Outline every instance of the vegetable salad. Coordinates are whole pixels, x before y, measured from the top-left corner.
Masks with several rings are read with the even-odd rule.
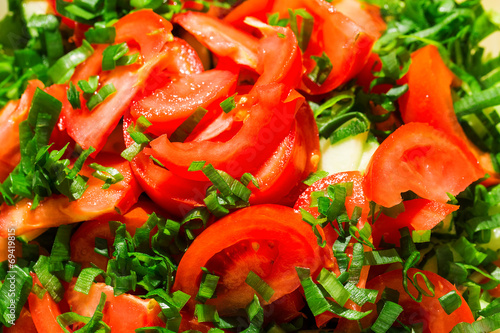
[[[500,55],[484,46],[500,29],[499,14],[483,7],[481,1],[429,0],[211,0],[10,0],[0,24],[0,261],[0,324],[3,332],[284,332],[307,331],[357,332],[492,332],[500,328]]]

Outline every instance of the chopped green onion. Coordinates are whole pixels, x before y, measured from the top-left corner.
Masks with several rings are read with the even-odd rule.
[[[202,107],[198,107],[171,135],[168,139],[172,142],[184,142],[208,111]]]
[[[110,186],[111,185],[121,181],[124,179],[124,176],[116,169],[112,167],[105,167],[96,163],[92,163],[88,166],[97,171],[92,173],[92,175],[96,178],[104,181],[105,183],[102,188],[105,189],[109,188]]]
[[[334,273],[327,270],[327,269],[323,268],[320,273],[317,279],[321,285],[326,291],[342,308],[350,297],[350,293],[346,290],[342,284],[337,278]]]
[[[210,299],[214,296],[215,290],[217,286],[219,280],[219,276],[211,274],[204,272],[202,278],[198,292],[196,296],[197,300],[203,303]]]
[[[85,37],[89,43],[94,44],[110,44],[114,43],[116,35],[116,29],[113,27],[94,27],[85,32]]]
[[[127,43],[124,42],[122,43],[108,46],[103,52],[102,65],[102,71],[106,71],[115,69],[117,61],[126,54],[129,50]]]
[[[65,83],[70,79],[74,72],[76,66],[80,64],[93,54],[94,50],[90,44],[86,40],[82,40],[82,45],[78,48],[68,53],[57,60],[49,69],[47,73],[50,78],[53,82],[57,84],[61,84]]]
[[[396,303],[389,301],[385,301],[382,310],[374,323],[371,328],[372,331],[376,333],[384,333],[388,331],[391,326],[392,326],[399,316],[403,311],[403,307]]]
[[[195,312],[194,312],[198,319],[198,322],[202,323],[205,322],[219,322],[219,316],[215,306],[206,304],[196,304],[195,307]]]
[[[248,285],[252,287],[266,302],[269,302],[272,297],[274,294],[274,290],[263,280],[257,274],[252,271],[250,271],[245,281]]]
[[[87,102],[87,106],[89,110],[90,111],[91,111],[97,106],[103,102],[107,98],[116,92],[116,89],[113,83],[111,83],[104,86],[95,94],[91,96]]]
[[[314,17],[304,9],[300,8],[295,10],[288,9],[289,17],[290,17],[289,21],[291,30],[293,31],[297,39],[298,44],[303,53],[305,51],[309,43],[314,26]],[[299,30],[297,16],[301,16],[301,26]]]
[[[319,170],[319,171],[312,173],[303,181],[303,183],[309,186],[310,186],[315,183],[315,182],[328,176],[329,173],[327,171]]]
[[[459,308],[462,304],[462,300],[460,296],[457,292],[453,290],[439,298],[439,301],[444,311],[449,315]]]
[[[325,298],[318,286],[315,284],[310,276],[310,270],[307,268],[296,267],[296,270],[302,285],[307,303],[310,309],[314,316],[321,314],[330,309],[330,305]]]
[[[107,258],[110,258],[109,254],[108,243],[107,239],[101,238],[99,237],[95,237],[95,243],[94,252],[103,256]]]
[[[312,71],[308,75],[309,78],[318,85],[322,85],[326,80],[330,74],[333,68],[333,66],[327,54],[324,51],[321,56],[311,56],[311,59],[315,61],[316,65]]]
[[[395,263],[399,263],[403,262],[395,248],[390,249],[375,251],[368,251],[364,253],[364,265],[382,265]]]
[[[234,100],[235,95],[229,97],[220,103],[220,105],[224,113],[228,113],[235,109],[236,107],[235,98]]]
[[[43,287],[47,290],[54,301],[58,302],[62,300],[64,293],[64,287],[56,276],[50,273],[49,268],[49,258],[45,256],[41,255],[38,260],[33,267],[33,269]]]
[[[94,282],[94,281],[97,276],[102,274],[103,272],[104,271],[98,268],[90,267],[88,268],[84,268],[80,273],[75,284],[74,290],[86,294],[87,296]]]
[[[32,278],[28,272],[16,265],[13,265],[8,272],[3,283],[0,288],[0,322],[7,327],[15,326],[15,321],[19,316],[22,309],[27,300],[33,285]]]
[[[77,90],[75,85],[71,82],[69,83],[69,87],[67,91],[67,98],[74,110],[75,109],[79,109],[81,108],[80,95],[79,91]]]
[[[54,240],[51,253],[49,259],[49,268],[50,272],[60,271],[64,269],[63,262],[70,260],[70,237],[73,229],[73,225],[61,225],[57,230],[56,236]]]
[[[258,181],[258,179],[251,174],[249,173],[245,173],[241,176],[240,181],[243,185],[247,187],[248,186],[250,182],[257,188],[260,188]]]
[[[349,282],[356,284],[358,283],[362,267],[364,263],[365,257],[365,253],[363,247],[363,245],[359,243],[355,243],[353,246],[353,250],[352,261],[348,272],[349,272],[350,276],[349,277]]]
[[[368,302],[369,303],[375,303],[378,294],[378,290],[367,289],[363,288],[359,288],[355,285],[349,282],[344,285],[346,290],[350,293],[350,299],[357,304],[361,306]]]

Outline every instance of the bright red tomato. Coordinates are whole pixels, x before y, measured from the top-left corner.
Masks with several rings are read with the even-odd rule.
[[[112,332],[134,333],[137,328],[157,326],[164,326],[163,322],[157,315],[162,311],[159,305],[154,299],[144,299],[128,294],[123,294],[115,297],[112,287],[103,283],[94,283],[90,289],[88,295],[74,290],[74,284],[76,280],[75,278],[67,289],[64,296],[73,312],[77,313],[83,316],[91,317],[98,305],[102,293],[106,293],[106,303],[103,310],[103,321],[110,326]]]
[[[80,199],[70,202],[65,196],[52,196],[42,201],[36,209],[31,209],[32,201],[25,199],[13,206],[3,204],[0,214],[0,236],[7,237],[8,228],[16,228],[16,234],[21,235],[37,229],[52,227],[94,219],[108,214],[115,215],[117,210],[122,213],[127,212],[134,203],[138,200],[141,190],[133,175],[128,162],[116,155],[107,155],[106,157],[100,156],[94,160],[89,159],[81,170],[80,174],[89,177],[88,188]],[[124,180],[112,185],[107,189],[102,189],[103,182],[91,175],[94,171],[87,164],[95,162],[106,167],[114,167],[124,176]]]
[[[438,299],[449,292],[454,291],[461,295],[456,288],[448,281],[442,277],[434,273],[415,269],[408,270],[408,276],[412,278],[418,273],[424,273],[434,286],[435,297],[429,297],[423,296],[422,302],[417,302],[410,298],[404,289],[402,281],[403,275],[402,270],[397,270],[385,273],[376,277],[368,282],[366,288],[379,290],[377,302],[386,286],[399,292],[399,303],[404,309],[398,318],[403,324],[410,325],[419,323],[423,323],[423,333],[435,333],[450,332],[454,326],[461,322],[473,323],[474,319],[473,314],[464,299],[460,296],[462,304],[459,308],[449,315],[446,314]],[[366,317],[362,321],[363,327],[367,327],[373,322],[376,317],[377,311],[375,305],[367,303],[363,308],[364,312],[369,308],[373,310],[372,314]],[[421,277],[415,278],[428,294],[430,292],[426,287]],[[417,289],[408,282],[409,291],[415,296],[417,295]]]
[[[20,314],[19,318],[16,320],[15,324],[10,327],[3,327],[3,333],[38,333],[38,332],[34,324],[32,316],[30,312],[27,308],[23,307]]]
[[[490,185],[500,182],[500,174],[495,171],[491,159],[491,155],[482,151],[469,140],[461,126],[454,111],[451,87],[459,84],[458,79],[445,64],[441,57],[437,48],[431,44],[418,50],[412,54],[412,61],[408,73],[399,83],[408,84],[408,92],[402,96],[399,100],[400,109],[402,118],[405,123],[412,122],[421,122],[426,123],[449,134],[456,136],[462,140],[476,157],[485,171],[492,177],[487,183]]]
[[[383,236],[385,242],[399,246],[400,235],[398,230],[404,227],[408,227],[410,231],[417,230],[430,230],[440,222],[448,215],[457,210],[459,206],[442,203],[425,199],[416,199],[403,202],[405,211],[399,214],[394,218],[381,214],[373,225],[372,232],[374,246],[378,247]]]
[[[412,191],[423,198],[440,202],[446,202],[450,199],[447,194],[457,195],[473,182],[482,177],[484,173],[478,162],[464,144],[458,139],[423,123],[410,123],[400,127],[394,132],[381,144],[372,157],[365,176],[365,191],[368,198],[385,207],[391,207],[401,202],[401,192]]]
[[[79,80],[87,80],[92,75],[100,75],[100,87],[112,83],[118,91],[94,108],[91,112],[87,109],[85,101],[82,102],[82,108],[75,110],[70,108],[63,114],[65,127],[69,135],[81,146],[85,149],[93,146],[96,150],[94,156],[101,150],[105,143],[107,137],[113,130],[120,120],[136,93],[143,88],[148,77],[162,59],[159,55],[165,45],[171,38],[171,24],[160,16],[149,10],[142,10],[129,14],[122,18],[115,24],[116,32],[115,44],[127,42],[132,49],[138,46],[142,58],[138,63],[128,66],[121,66],[112,71],[101,71],[102,53],[107,45],[98,45],[93,54],[87,61],[78,66],[72,79],[75,83]]]
[[[220,277],[216,291],[217,297],[205,303],[215,305],[220,315],[230,315],[245,307],[252,299],[255,291],[244,282],[249,272],[252,271],[261,277],[275,291],[269,303],[262,301],[263,304],[269,304],[299,288],[300,283],[294,267],[310,267],[312,274],[322,267],[332,265],[329,249],[319,247],[311,226],[301,220],[301,216],[289,207],[274,205],[257,205],[234,212],[211,225],[196,238],[180,261],[173,290],[181,290],[194,298],[198,291],[202,275],[202,266]],[[187,305],[191,309],[195,306],[193,301]]]

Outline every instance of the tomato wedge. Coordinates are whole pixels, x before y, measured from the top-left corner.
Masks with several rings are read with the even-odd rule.
[[[412,61],[407,75],[399,81],[403,84],[408,84],[408,92],[402,96],[399,100],[400,109],[402,118],[405,123],[412,122],[421,122],[426,123],[449,134],[456,136],[462,140],[476,157],[485,171],[493,178],[487,181],[490,185],[500,182],[500,174],[496,172],[493,166],[490,154],[482,151],[469,140],[462,128],[458,120],[453,107],[453,101],[450,87],[458,84],[458,80],[444,62],[441,57],[437,48],[431,44],[418,50],[412,54]],[[432,85],[428,84],[432,81]]]
[[[106,303],[103,310],[103,321],[110,326],[112,332],[134,333],[137,328],[157,326],[164,326],[163,322],[157,315],[162,311],[159,305],[154,299],[144,299],[128,294],[122,294],[115,297],[112,287],[103,283],[94,283],[91,287],[88,295],[74,290],[75,278],[66,291],[64,296],[73,312],[77,313],[83,316],[91,317],[97,307],[102,293],[106,293]]]
[[[475,158],[462,141],[456,138],[423,123],[410,123],[400,127],[394,132],[381,144],[372,157],[365,176],[365,191],[368,198],[385,207],[392,207],[402,201],[400,193],[408,191],[412,191],[423,198],[445,203],[449,200],[447,193],[457,195],[473,182],[484,176],[484,172]]]
[[[216,290],[217,297],[205,303],[215,305],[220,315],[231,315],[244,308],[253,298],[255,291],[244,282],[251,270],[273,288],[274,293],[269,302],[262,302],[268,304],[296,290],[301,285],[294,267],[310,267],[312,274],[324,265],[331,265],[329,249],[319,247],[311,227],[301,220],[301,216],[291,208],[277,205],[257,205],[234,212],[211,225],[198,236],[181,259],[174,284],[173,290],[181,290],[194,298],[197,294],[202,276],[201,266],[221,277]],[[195,301],[187,304],[192,310]]]
[[[417,230],[430,230],[440,222],[448,215],[457,210],[459,206],[442,203],[425,199],[416,199],[403,202],[405,210],[399,214],[394,218],[381,214],[373,225],[372,229],[373,243],[377,248],[383,236],[385,243],[390,243],[399,246],[400,239],[398,230],[404,227],[408,227],[410,231]]]
[[[136,93],[141,90],[150,74],[161,59],[160,53],[164,46],[171,37],[172,24],[150,10],[142,10],[131,13],[122,18],[115,24],[116,32],[115,44],[126,42],[133,48],[138,44],[141,57],[140,63],[128,66],[121,66],[112,71],[101,71],[102,53],[107,46],[99,45],[92,56],[85,62],[78,66],[72,79],[73,81],[86,80],[92,75],[100,75],[100,87],[109,84],[113,84],[117,92],[98,105],[90,113],[84,101],[81,109],[74,110],[70,108],[63,114],[65,127],[69,135],[81,146],[85,149],[92,147],[96,149],[94,156],[101,150],[105,143],[107,137],[113,130],[129,106]]]
[[[64,306],[63,302],[57,303],[53,300],[49,293],[46,291],[41,299],[33,293],[29,293],[28,300],[29,308],[37,333],[64,333],[63,329],[61,328],[56,319],[60,315],[67,310]],[[33,278],[35,283],[42,287],[37,277],[32,273]]]
[[[19,317],[16,321],[15,324],[10,327],[3,327],[3,333],[38,333],[38,332],[34,324],[32,316],[30,312],[24,306],[21,310]]]
[[[196,74],[186,75],[168,83],[164,86],[154,91],[149,95],[138,100],[132,105],[130,113],[135,120],[141,116],[143,116],[153,124],[148,128],[148,132],[158,135],[165,134],[170,135],[195,111],[200,107],[208,110],[214,112],[214,108],[218,106],[221,102],[234,93],[237,79],[237,74],[229,71],[215,69]]]
[[[138,200],[141,190],[133,175],[128,162],[115,154],[106,156],[100,156],[94,160],[88,160],[79,174],[89,177],[88,187],[80,199],[70,202],[65,196],[53,196],[42,201],[36,209],[31,210],[32,200],[24,199],[14,206],[2,205],[0,215],[0,237],[7,237],[9,228],[15,228],[18,236],[37,229],[52,227],[89,220],[108,214],[116,215],[116,209],[122,213],[127,212],[134,203]],[[92,161],[107,167],[114,167],[124,176],[124,180],[112,185],[107,189],[101,189],[104,182],[90,175],[95,171],[88,166]]]
[[[383,290],[387,287],[399,291],[399,303],[404,309],[398,318],[404,325],[411,325],[419,323],[423,323],[423,333],[433,333],[450,332],[458,323],[463,322],[471,323],[474,322],[474,317],[469,307],[456,288],[448,281],[437,274],[412,268],[408,272],[408,276],[414,279],[415,274],[420,273],[425,275],[434,286],[435,297],[430,297],[424,296],[421,302],[414,301],[406,292],[403,287],[403,274],[402,270],[396,270],[385,273],[374,278],[367,283],[367,288],[372,289],[379,290],[377,302],[380,298]],[[460,295],[462,305],[450,315],[446,314],[439,301],[439,297],[453,291]],[[375,316],[370,315],[361,320],[363,327],[368,327],[369,323],[373,321]],[[367,311],[369,306],[371,308],[376,316],[377,311],[375,305],[367,303],[367,305],[363,307],[363,311]],[[408,283],[409,290],[413,295],[417,295],[417,289],[410,283]],[[415,278],[428,294],[429,290],[425,287],[422,277]]]

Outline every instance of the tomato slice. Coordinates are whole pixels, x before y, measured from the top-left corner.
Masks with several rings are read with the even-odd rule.
[[[385,207],[392,207],[402,201],[400,193],[408,191],[412,191],[423,198],[440,202],[447,202],[449,198],[446,192],[456,195],[462,191],[474,181],[484,176],[484,172],[475,158],[463,143],[458,139],[423,123],[410,123],[400,127],[394,132],[381,144],[372,157],[365,176],[365,191],[368,198]]]
[[[456,85],[458,80],[444,62],[441,57],[437,48],[431,44],[418,50],[411,55],[412,61],[408,72],[404,78],[399,82],[403,84],[408,84],[408,92],[402,96],[399,100],[400,109],[402,118],[405,123],[412,122],[421,122],[426,123],[449,134],[456,136],[462,140],[476,157],[485,171],[492,177],[488,183],[491,185],[500,182],[500,174],[494,170],[490,154],[482,151],[469,140],[461,126],[454,111],[452,95],[450,87]]]
[[[13,206],[2,205],[0,215],[0,237],[7,237],[7,228],[15,228],[18,236],[37,229],[52,227],[89,220],[108,214],[116,215],[116,209],[122,213],[127,212],[134,203],[138,200],[141,190],[133,175],[128,162],[115,154],[106,156],[100,156],[94,160],[89,159],[81,170],[80,174],[89,177],[88,188],[80,199],[70,202],[65,196],[52,196],[42,201],[36,209],[31,210],[32,200],[25,199]],[[114,167],[124,176],[124,180],[112,185],[107,189],[101,189],[104,182],[90,175],[95,171],[88,166],[90,162],[95,162],[106,167]]]
[[[380,8],[365,2],[357,0],[334,0],[332,3],[336,10],[337,10],[352,20],[362,28],[369,34],[377,39],[378,39],[386,29],[386,24],[380,14]]]
[[[207,180],[201,171],[193,172],[187,171],[193,161],[205,161],[211,164],[217,169],[225,171],[234,177],[239,177],[246,172],[254,172],[270,155],[288,133],[295,116],[295,112],[303,102],[303,97],[278,83],[255,88],[255,94],[249,98],[256,98],[257,103],[250,107],[249,112],[250,116],[245,120],[240,130],[230,140],[223,142],[204,141],[200,142],[170,142],[166,135],[161,136],[150,143],[152,149],[146,149],[167,168],[174,173],[187,179],[198,180]],[[246,106],[239,105],[232,112],[237,113],[241,110],[247,111]]]
[[[152,124],[147,131],[157,135],[165,134],[170,135],[197,109],[201,107],[213,112],[215,107],[226,98],[234,93],[237,79],[237,74],[229,71],[215,69],[200,73],[182,76],[175,80],[169,82],[164,86],[154,91],[149,95],[137,100],[131,107],[131,115],[136,119],[142,116],[149,120]]]
[[[158,315],[161,311],[159,304],[153,299],[144,299],[128,294],[122,294],[115,297],[112,287],[103,283],[94,283],[91,287],[88,296],[82,293],[74,290],[75,278],[66,291],[64,296],[70,306],[72,311],[83,316],[91,317],[97,307],[102,293],[106,293],[106,303],[103,310],[103,321],[110,326],[112,332],[134,333],[137,328],[157,326],[164,326],[164,324]]]
[[[205,14],[189,11],[179,15],[174,18],[174,22],[180,25],[186,30],[196,37],[203,45],[220,57],[228,57],[234,60],[238,64],[250,67],[254,69],[257,68],[258,60],[257,51],[258,53],[258,39],[225,23],[214,17]]]
[[[63,307],[62,301],[59,304],[54,301],[48,292],[45,292],[41,300],[35,293],[30,293],[28,297],[29,310],[31,314],[37,333],[64,333],[63,329],[61,328],[56,319],[60,315],[67,309]],[[35,283],[42,287],[37,277],[32,273],[33,278]]]
[[[262,304],[268,304],[294,291],[301,285],[294,267],[309,267],[313,273],[323,266],[332,265],[329,249],[319,247],[311,227],[301,219],[300,215],[291,208],[277,205],[257,205],[234,212],[211,225],[198,236],[181,259],[174,284],[173,290],[181,290],[194,298],[197,294],[202,276],[202,266],[220,277],[216,291],[217,297],[205,303],[215,305],[220,315],[231,315],[244,308],[252,299],[255,292],[245,281],[249,271],[253,271],[274,289],[274,293],[269,302],[262,301]],[[187,304],[192,310],[194,306],[194,300]]]
[[[15,322],[15,324],[10,327],[3,327],[3,333],[37,333],[37,330],[34,324],[32,316],[30,312],[27,308],[23,307],[21,310],[19,317]]]
[[[70,136],[81,146],[85,149],[93,146],[96,150],[94,156],[102,149],[108,136],[116,126],[136,94],[144,85],[149,75],[161,59],[159,55],[164,46],[171,37],[172,24],[150,10],[142,10],[129,14],[122,18],[115,24],[116,32],[115,43],[127,42],[132,49],[138,45],[142,59],[138,64],[118,67],[112,71],[101,71],[102,53],[107,46],[99,45],[95,50],[93,55],[85,62],[78,66],[72,79],[74,81],[83,79],[87,80],[89,76],[100,74],[100,87],[112,83],[118,91],[98,105],[90,113],[84,101],[81,109],[76,110],[69,108],[64,115],[66,128]]]
[[[448,215],[457,210],[459,206],[442,203],[425,199],[416,199],[403,202],[405,210],[399,214],[394,218],[381,214],[373,225],[372,232],[374,246],[378,247],[383,236],[385,242],[393,244],[399,247],[399,241],[400,239],[398,230],[404,227],[408,227],[410,231],[417,230],[430,230],[440,222]]]
[[[408,276],[413,278],[416,273],[420,273],[424,274],[434,286],[435,297],[430,297],[424,296],[421,302],[414,301],[405,291],[403,285],[403,274],[402,270],[396,270],[385,273],[376,277],[368,282],[366,288],[371,289],[380,290],[376,301],[380,300],[381,294],[386,286],[399,292],[399,303],[404,309],[398,318],[403,324],[408,325],[423,323],[423,332],[430,333],[450,332],[458,323],[463,322],[471,323],[474,322],[474,317],[470,309],[464,299],[460,296],[462,305],[448,316],[439,302],[439,298],[448,293],[454,291],[459,295],[458,290],[448,281],[437,274],[412,268],[408,272]],[[375,305],[367,303],[363,308],[365,312],[369,307],[373,310],[372,314],[361,320],[363,327],[368,327],[369,323],[374,321],[377,311]],[[428,293],[429,293],[421,277],[417,277],[418,284]],[[409,290],[415,297],[417,294],[417,289],[410,283],[408,283]]]

